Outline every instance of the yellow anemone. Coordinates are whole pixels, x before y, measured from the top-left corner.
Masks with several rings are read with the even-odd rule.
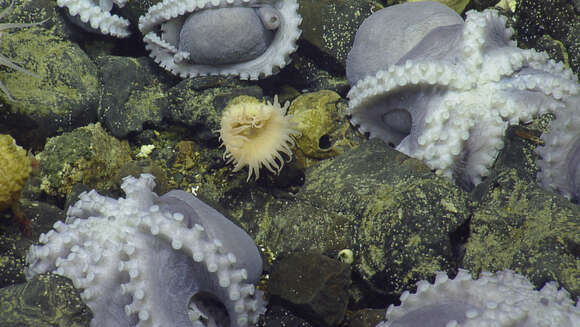
[[[271,173],[278,174],[283,167],[284,159],[280,153],[284,153],[292,158],[291,146],[295,145],[291,134],[299,134],[294,128],[291,116],[286,116],[286,112],[289,106],[289,101],[282,108],[275,95],[273,103],[268,102],[264,103],[252,97],[244,96],[232,100],[224,110],[221,121],[220,138],[225,149],[224,158],[228,163],[234,163],[234,172],[238,171],[245,166],[249,168],[247,182],[253,174],[258,180],[260,167],[265,166]]]

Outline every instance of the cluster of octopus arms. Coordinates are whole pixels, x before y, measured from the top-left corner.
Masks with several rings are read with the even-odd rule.
[[[517,48],[511,38],[513,31],[505,27],[506,19],[493,10],[467,12],[465,20],[444,5],[434,2],[396,4],[374,13],[360,26],[347,61],[347,78],[351,84],[349,108],[350,121],[370,137],[380,138],[405,154],[422,160],[438,174],[454,179],[467,190],[485,179],[501,147],[507,125],[528,121],[546,112],[556,116],[538,149],[539,184],[576,201],[580,196],[580,105],[580,88],[573,72],[541,53]],[[92,191],[81,195],[79,201],[68,209],[66,223],[59,222],[29,251],[27,277],[52,271],[70,278],[93,313],[92,326],[253,326],[266,308],[262,292],[254,287],[263,269],[258,249],[249,235],[215,210],[185,191],[174,190],[160,197],[152,191],[155,184],[152,176],[145,174],[138,178],[125,177],[122,187],[127,197],[114,200]],[[285,67],[300,35],[297,0],[165,0],[153,6],[139,19],[138,27],[153,60],[168,71],[184,78],[208,75],[236,75],[243,79],[265,78]],[[579,326],[580,311],[567,292],[551,282],[538,291],[526,278],[509,270],[483,274],[475,281],[467,271],[460,270],[454,280],[440,272],[434,282],[419,281],[416,293],[403,293],[400,305],[388,307],[386,320],[378,326]],[[130,34],[130,21],[110,13],[113,6],[124,6],[127,0],[58,0],[58,5],[67,8],[72,20],[88,30],[123,38]]]

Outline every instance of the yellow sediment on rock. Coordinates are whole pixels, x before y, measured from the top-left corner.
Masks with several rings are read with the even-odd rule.
[[[516,11],[517,5],[517,0],[500,0],[499,2],[495,4],[495,7],[499,7],[505,10],[513,13]]]
[[[10,207],[16,199],[17,200],[20,192],[31,172],[31,162],[25,150],[16,144],[13,138],[9,135],[0,134],[0,210],[4,210]]]

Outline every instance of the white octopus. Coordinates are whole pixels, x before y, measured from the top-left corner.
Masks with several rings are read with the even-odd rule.
[[[123,179],[122,187],[127,197],[115,199],[99,195],[95,190],[80,195],[80,200],[68,209],[66,224],[60,221],[54,224],[54,229],[40,236],[41,245],[32,246],[27,257],[28,266],[26,272],[28,279],[39,273],[53,272],[70,278],[74,286],[82,290],[81,297],[93,312],[92,327],[112,327],[150,326],[239,327],[253,325],[265,310],[262,292],[255,289],[254,284],[260,279],[262,262],[258,249],[249,235],[218,212],[188,193],[177,189],[159,197],[152,190],[155,185],[153,176],[143,173],[139,179],[130,176]]]
[[[236,75],[243,79],[257,79],[274,74],[289,62],[289,55],[296,50],[296,42],[301,33],[299,27],[301,19],[297,12],[298,4],[296,0],[165,0],[149,8],[148,12],[139,18],[139,28],[142,33],[151,57],[163,68],[183,78],[210,75]]]
[[[353,86],[349,93],[351,122],[362,132],[382,139],[407,155],[422,160],[439,174],[452,178],[467,189],[477,185],[488,174],[503,144],[504,133],[508,125],[531,120],[535,116],[547,113],[579,112],[580,88],[573,73],[562,64],[549,59],[546,54],[517,48],[511,38],[513,30],[505,27],[506,19],[492,9],[483,12],[469,11],[465,22],[452,10],[434,1],[396,5],[380,10],[368,18],[360,27],[347,62],[347,76]],[[381,31],[391,31],[377,36]]]
[[[128,0],[99,0],[97,4],[94,0],[57,0],[57,5],[68,9],[69,15],[74,19],[78,19],[92,29],[100,32],[104,34],[122,38],[127,37],[131,34],[129,29],[130,23],[127,19],[110,13],[114,4],[120,7],[124,7]]]
[[[526,277],[509,270],[499,271],[495,273],[482,272],[479,278],[474,281],[468,271],[459,268],[457,276],[451,280],[445,272],[437,272],[434,284],[424,281],[417,282],[417,290],[414,294],[406,291],[400,297],[401,305],[389,305],[386,314],[386,320],[376,327],[487,327],[491,326],[502,327],[541,327],[545,326],[572,327],[580,327],[580,309],[571,299],[569,293],[555,282],[548,282],[538,292]]]

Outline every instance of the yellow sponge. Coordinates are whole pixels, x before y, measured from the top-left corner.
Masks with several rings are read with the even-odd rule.
[[[9,135],[0,134],[0,210],[4,210],[12,206],[13,202],[17,200],[23,186],[30,174],[32,169],[30,159],[27,155],[26,150],[16,144],[13,138]]]

